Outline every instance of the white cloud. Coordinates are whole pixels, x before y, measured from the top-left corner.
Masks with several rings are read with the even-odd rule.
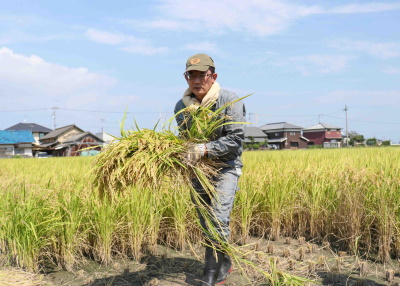
[[[130,35],[126,35],[118,33],[111,33],[106,31],[102,31],[94,29],[88,29],[86,32],[86,36],[92,41],[101,43],[106,44],[119,46],[119,50],[120,49],[127,52],[144,54],[147,55],[151,55],[160,53],[164,53],[168,51],[168,47],[155,47],[151,44],[149,40],[145,39],[141,39]]]
[[[11,29],[11,30],[4,31],[0,32],[0,45],[8,45],[14,43],[37,42],[42,42],[55,40],[66,39],[71,39],[72,37],[67,35],[55,34],[42,35],[34,34],[20,30]]]
[[[400,68],[394,67],[388,67],[384,69],[383,68],[382,72],[388,74],[400,74]]]
[[[132,36],[128,37],[124,35],[111,33],[105,31],[101,31],[93,29],[89,29],[86,31],[86,35],[90,40],[101,43],[113,45],[118,45],[123,43],[124,42],[129,41],[133,41],[137,40]]]
[[[336,40],[332,40],[327,43],[329,47],[335,48],[339,50],[345,51],[349,51],[360,52],[368,54],[372,56],[383,58],[391,58],[400,56],[400,43],[382,43],[366,41],[356,41],[348,39],[338,39]]]
[[[317,73],[332,73],[337,72],[344,69],[348,66],[348,62],[354,58],[352,57],[341,55],[322,55],[314,54],[316,55],[311,55],[299,57],[292,57],[287,60],[296,67],[295,68],[307,76]]]
[[[206,31],[214,33],[222,33],[227,31],[240,32],[246,32],[258,36],[264,36],[276,34],[286,29],[294,22],[299,19],[313,15],[324,14],[347,14],[380,12],[400,9],[400,4],[365,3],[361,4],[330,7],[325,7],[313,5],[299,5],[289,1],[263,0],[249,0],[245,1],[239,0],[222,0],[218,1],[208,0],[203,0],[200,5],[196,2],[184,0],[161,0],[156,10],[160,13],[154,20],[142,21],[140,25],[150,28],[173,30]],[[137,20],[130,23],[138,24]]]
[[[324,13],[346,14],[367,13],[372,13],[396,10],[400,9],[400,4],[398,3],[388,4],[390,3],[365,3],[363,4],[354,4],[334,7],[331,9],[325,9]]]
[[[26,105],[33,106],[47,107],[54,104],[62,104],[66,107],[75,107],[90,103],[95,103],[104,92],[116,83],[115,79],[110,77],[90,72],[85,68],[71,68],[53,63],[47,62],[43,59],[35,55],[27,56],[16,53],[10,49],[3,47],[0,51],[0,95],[2,102],[2,106],[15,107],[15,102],[18,102],[19,107]]]
[[[218,49],[214,43],[208,42],[201,42],[197,43],[194,43],[188,44],[183,47],[183,50],[200,51],[205,52],[209,52],[215,54],[219,53],[218,52]]]

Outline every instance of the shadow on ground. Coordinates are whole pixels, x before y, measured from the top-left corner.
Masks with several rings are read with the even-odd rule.
[[[390,284],[384,284],[378,283],[378,282],[371,279],[365,278],[356,278],[354,277],[336,273],[328,272],[319,272],[316,274],[320,277],[321,285],[342,286],[347,285],[352,286],[350,285],[365,286],[383,286],[392,285]]]
[[[200,261],[192,259],[182,258],[165,258],[153,256],[146,256],[140,262],[146,265],[145,269],[138,271],[132,272],[127,269],[119,275],[104,278],[100,278],[83,285],[88,286],[111,286],[109,285],[118,286],[125,286],[160,285],[164,286],[173,285],[198,285],[203,265]]]

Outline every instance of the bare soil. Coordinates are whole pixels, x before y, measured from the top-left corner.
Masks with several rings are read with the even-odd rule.
[[[288,273],[306,278],[312,281],[306,285],[363,285],[367,286],[378,285],[400,285],[400,275],[399,262],[394,260],[390,263],[384,264],[372,260],[363,259],[342,251],[335,251],[328,244],[320,245],[305,241],[304,238],[296,239],[283,238],[277,241],[273,241],[252,239],[248,246],[249,254],[245,257],[259,265],[275,261],[278,268]],[[124,286],[159,285],[163,286],[198,285],[202,274],[203,264],[201,257],[203,256],[203,250],[200,246],[195,252],[183,251],[176,251],[160,245],[155,254],[144,256],[140,262],[120,259],[109,265],[102,265],[90,260],[83,261],[74,271],[64,271],[60,269],[56,269],[44,275],[43,282],[39,285],[90,286]],[[266,285],[265,281],[259,281],[259,276],[250,273],[243,275],[236,266],[224,285],[229,286],[255,285],[259,286]]]

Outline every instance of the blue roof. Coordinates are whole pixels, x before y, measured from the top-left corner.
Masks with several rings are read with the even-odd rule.
[[[11,144],[26,143],[35,142],[35,140],[32,135],[31,131],[27,130],[11,131],[4,130],[0,130],[0,144]]]

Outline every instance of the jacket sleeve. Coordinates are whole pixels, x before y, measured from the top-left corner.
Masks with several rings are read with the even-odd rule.
[[[244,138],[244,124],[228,124],[223,126],[221,136],[217,139],[206,144],[208,152],[208,157],[212,159],[212,158],[221,157],[221,156],[226,157],[232,155],[235,157],[240,155],[242,151]],[[226,108],[226,114],[228,118],[226,123],[233,122],[245,122],[245,118],[246,114],[245,107],[242,101],[237,101]],[[231,101],[237,99],[236,95]]]
[[[185,122],[185,118],[182,112],[178,114],[177,113],[181,111],[181,110],[185,108],[185,106],[182,100],[179,100],[175,106],[174,111],[175,117],[179,130],[179,132],[183,132],[181,131],[188,129],[187,122]]]

